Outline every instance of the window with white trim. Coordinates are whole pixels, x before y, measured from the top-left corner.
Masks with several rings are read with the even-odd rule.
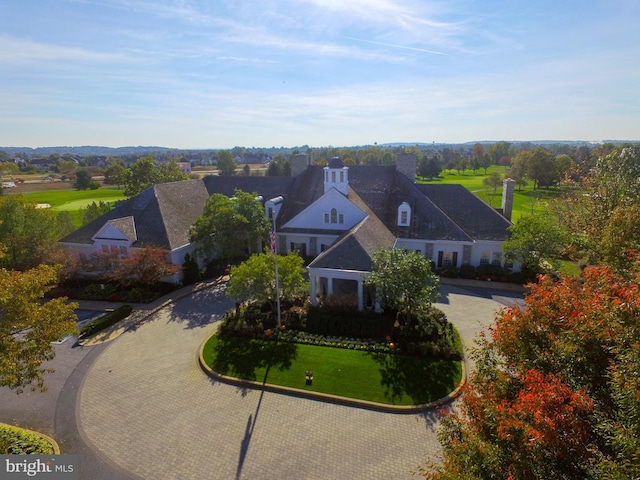
[[[332,208],[330,212],[325,212],[323,215],[325,225],[326,224],[344,224],[344,213],[338,212],[336,208]]]
[[[489,263],[489,252],[487,251],[483,251],[481,255],[480,261],[480,265],[488,265]]]
[[[409,226],[410,224],[411,212],[411,208],[407,202],[403,202],[398,208],[398,216],[397,218],[398,226]]]
[[[493,252],[492,263],[493,265],[500,266],[502,265],[502,253],[500,252]]]

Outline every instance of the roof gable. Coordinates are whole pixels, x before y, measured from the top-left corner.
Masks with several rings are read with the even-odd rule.
[[[289,228],[310,230],[331,228],[337,230],[348,230],[365,218],[365,212],[352,203],[349,199],[335,189],[332,188],[286,223],[281,226],[281,230],[285,230]],[[342,215],[343,221],[342,225],[338,222],[328,224],[324,222],[324,214],[330,215],[331,209],[336,209],[336,214]]]
[[[135,221],[132,216],[110,220],[104,224],[102,228],[100,228],[92,238],[94,241],[99,240],[124,241],[135,242],[137,239]]]
[[[309,264],[309,268],[322,268],[368,272],[372,270],[372,258],[375,252],[382,248],[391,248],[395,242],[395,236],[374,216],[368,216],[352,229],[341,237],[328,249],[317,257]]]

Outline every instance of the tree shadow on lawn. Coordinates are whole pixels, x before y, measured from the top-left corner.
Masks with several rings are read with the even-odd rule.
[[[455,380],[461,376],[461,366],[459,361],[453,360],[430,359],[405,355],[376,354],[371,353],[372,358],[380,365],[381,383],[386,389],[385,396],[390,403],[394,403],[399,400],[405,395],[412,399],[413,403],[417,405],[437,401],[452,392],[459,385]]]
[[[286,370],[290,368],[297,355],[297,346],[292,343],[269,342],[249,340],[245,338],[218,336],[214,349],[215,359],[212,364],[212,369],[222,375],[233,376],[246,380],[259,381],[265,382],[270,369]],[[258,369],[267,369],[264,378],[258,379],[257,374]]]

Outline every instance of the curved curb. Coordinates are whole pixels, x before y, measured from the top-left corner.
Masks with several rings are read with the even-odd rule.
[[[229,384],[294,396],[343,405],[388,413],[405,414],[417,413],[437,408],[454,400],[460,395],[467,380],[465,361],[460,361],[462,372],[461,380],[455,389],[443,398],[425,404],[415,405],[392,405],[321,393],[248,380],[222,375],[210,368],[206,363],[203,356],[204,347],[211,337],[202,342],[197,355],[199,365],[208,376],[216,380]]]
[[[55,440],[51,437],[43,433],[33,430],[18,426],[4,423],[0,422],[0,426],[6,426],[11,428],[15,428],[31,433],[40,437],[50,443],[54,451],[53,455],[60,455],[61,453],[59,446]]]

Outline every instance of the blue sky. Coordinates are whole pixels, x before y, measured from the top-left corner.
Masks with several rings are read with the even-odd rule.
[[[491,0],[208,0],[1,0],[0,5],[0,146],[146,145],[185,148],[357,145],[391,142],[461,142],[485,140],[569,140],[640,139],[640,3],[636,0]]]

